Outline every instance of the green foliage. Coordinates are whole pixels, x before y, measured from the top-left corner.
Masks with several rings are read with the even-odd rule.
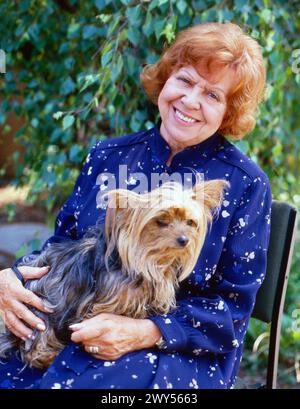
[[[268,74],[269,98],[261,108],[261,115],[255,131],[238,145],[264,168],[271,180],[273,192],[276,198],[287,199],[299,204],[299,172],[300,118],[296,111],[300,93],[300,66],[297,51],[300,47],[299,30],[299,12],[294,1],[269,0],[245,1],[234,0],[220,1],[163,0],[143,1],[99,0],[88,2],[80,2],[75,0],[61,1],[24,0],[17,3],[1,3],[0,10],[2,17],[0,27],[2,33],[0,46],[6,53],[7,72],[3,77],[1,88],[3,98],[0,107],[0,116],[3,132],[9,130],[6,120],[8,113],[13,111],[25,120],[25,125],[16,133],[16,139],[25,146],[26,153],[23,164],[17,154],[14,158],[17,174],[14,185],[31,184],[34,202],[40,192],[47,191],[46,205],[50,211],[55,203],[61,203],[69,194],[79,170],[82,160],[95,140],[114,136],[151,127],[157,118],[157,108],[147,100],[139,82],[139,75],[143,64],[156,62],[163,48],[173,40],[177,32],[192,24],[208,21],[232,21],[240,25],[260,42],[263,48]]]
[[[27,184],[31,186],[30,199],[33,203],[38,200],[40,193],[47,192],[45,204],[50,212],[55,204],[62,204],[71,190],[85,155],[96,140],[111,137],[152,127],[158,116],[158,109],[148,101],[138,79],[143,64],[156,62],[162,51],[174,38],[176,33],[190,25],[210,21],[231,21],[240,25],[262,45],[268,74],[268,100],[262,105],[260,117],[256,129],[238,145],[264,168],[270,179],[274,197],[300,205],[299,189],[300,185],[300,118],[297,107],[300,96],[300,36],[300,16],[298,0],[205,0],[98,0],[86,2],[75,0],[21,0],[17,2],[0,2],[0,48],[6,51],[6,74],[1,74],[0,126],[2,132],[8,132],[7,115],[13,111],[24,119],[25,124],[14,136],[26,149],[23,163],[17,153],[13,157],[17,175],[13,183],[17,186]],[[292,272],[288,295],[289,308],[285,316],[290,318],[292,309],[299,308],[299,290],[300,252],[298,247]],[[289,351],[295,352],[295,340],[288,330],[289,324],[284,329],[283,341]]]

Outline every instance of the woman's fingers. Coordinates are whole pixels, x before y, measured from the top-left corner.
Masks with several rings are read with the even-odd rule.
[[[86,324],[77,324],[81,326],[79,327],[78,328],[76,323],[76,327],[74,329],[74,325],[69,327],[70,329],[74,331],[72,335],[71,336],[71,340],[74,342],[85,342],[90,340],[91,339],[100,337],[103,333],[103,328],[100,326],[94,326]]]
[[[0,308],[2,312],[5,324],[9,330],[17,336],[23,338],[29,338],[33,333],[32,328],[37,329],[42,331],[45,330],[45,325],[42,319],[38,317],[25,305],[22,303],[32,306],[41,311],[46,313],[53,312],[46,308],[40,298],[30,290],[24,288],[23,286],[12,270],[8,268],[0,272]],[[41,272],[41,268],[21,267],[21,273],[24,273],[24,277],[28,278],[45,274],[45,269]]]
[[[23,324],[21,320],[11,311],[10,310],[6,310],[4,315],[6,327],[18,337],[24,339],[25,341],[26,337],[28,339],[32,338],[33,334],[33,331],[31,330]]]
[[[5,325],[7,329],[8,330],[12,333],[19,338],[20,338],[25,341],[26,341],[27,337],[25,336],[20,332],[14,329],[10,326],[8,322],[7,321]],[[31,336],[30,334],[29,337]]]
[[[42,278],[41,277],[44,275],[49,272],[50,266],[39,267],[23,266],[19,266],[18,268],[22,275],[24,279],[25,280]]]
[[[46,328],[44,322],[30,311],[29,309],[20,302],[15,300],[12,304],[12,308],[15,315],[24,322],[30,326],[30,327],[35,328],[41,331],[45,331]]]
[[[85,344],[84,347],[85,351],[94,357],[94,358],[109,361],[114,361],[120,358],[124,353],[122,352],[118,352],[114,350],[110,350],[101,346],[97,345],[97,341],[93,342],[91,343],[93,344]],[[96,353],[95,347],[99,349]]]
[[[51,313],[53,311],[49,309],[45,306],[40,298],[35,294],[32,291],[22,288],[19,293],[18,300],[24,302],[24,303],[32,306],[43,312]]]

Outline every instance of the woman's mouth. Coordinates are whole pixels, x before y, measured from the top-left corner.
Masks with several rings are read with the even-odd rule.
[[[178,123],[183,124],[187,126],[190,126],[196,123],[197,123],[201,122],[193,118],[186,116],[180,111],[177,108],[173,107],[174,116]]]

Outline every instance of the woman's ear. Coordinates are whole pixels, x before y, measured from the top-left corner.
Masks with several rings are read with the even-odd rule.
[[[225,181],[221,179],[218,179],[209,181],[197,183],[193,188],[193,192],[195,196],[194,199],[198,201],[203,204],[210,209],[217,208],[221,206],[223,199],[224,193],[224,189],[230,186],[229,182]]]

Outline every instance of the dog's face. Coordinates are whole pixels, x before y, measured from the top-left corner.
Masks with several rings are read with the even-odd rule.
[[[171,251],[179,254],[185,251],[190,247],[194,247],[199,239],[200,230],[203,223],[201,223],[201,212],[197,215],[190,210],[189,207],[179,207],[175,203],[174,206],[164,209],[159,209],[156,213],[145,225],[140,236],[140,242],[142,246],[152,249],[152,254],[157,253],[161,254],[165,251]]]
[[[116,246],[127,271],[151,271],[152,278],[163,271],[179,270],[178,280],[180,281],[187,277],[192,270],[198,258],[205,238],[208,225],[212,218],[212,210],[219,206],[223,196],[223,192],[226,182],[218,180],[219,181],[202,182],[195,185],[193,189],[186,190],[178,183],[166,183],[162,186],[150,192],[141,195],[125,190],[116,190],[108,193],[109,199],[113,199],[113,207],[111,202],[107,210],[106,221],[107,232],[106,237],[110,237],[109,244],[111,251]]]

